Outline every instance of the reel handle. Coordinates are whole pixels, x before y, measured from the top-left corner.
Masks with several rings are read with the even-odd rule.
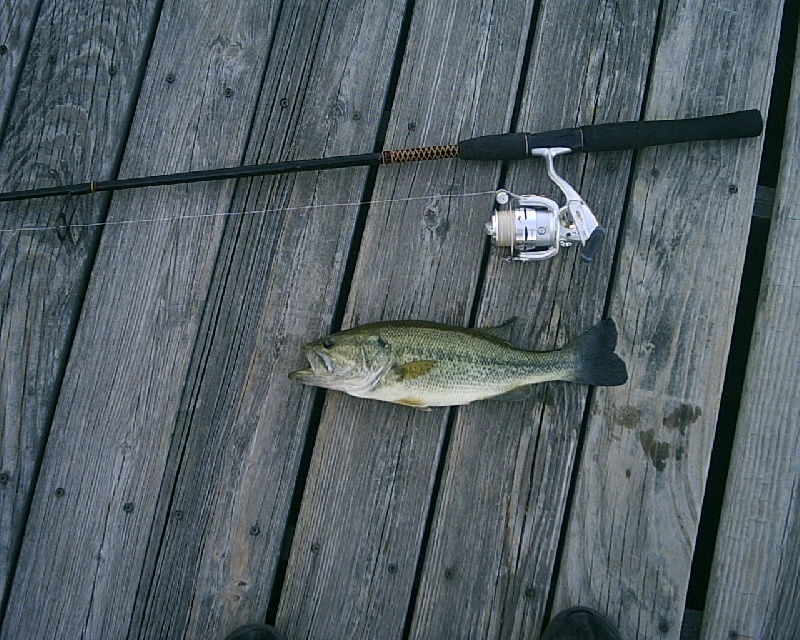
[[[688,119],[671,120],[639,121],[593,125],[536,133],[510,133],[478,137],[458,142],[458,157],[463,159],[496,161],[525,159],[531,156],[534,149],[551,148],[565,148],[575,151],[605,151],[635,149],[652,146],[694,141],[755,137],[763,132],[763,121],[760,111],[753,109],[719,115]]]

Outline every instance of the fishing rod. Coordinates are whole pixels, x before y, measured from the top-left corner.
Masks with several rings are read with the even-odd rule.
[[[496,246],[510,249],[508,260],[541,260],[552,257],[561,248],[581,243],[583,261],[591,262],[601,247],[606,231],[575,189],[555,171],[554,158],[573,151],[583,152],[629,150],[666,144],[760,136],[763,130],[763,120],[760,112],[754,109],[706,117],[672,120],[636,121],[592,125],[535,133],[509,133],[483,136],[460,141],[456,144],[403,149],[325,158],[297,160],[114,180],[98,181],[0,193],[0,201],[18,201],[57,196],[73,196],[138,188],[364,166],[377,166],[449,158],[485,161],[504,161],[540,157],[545,160],[549,176],[566,197],[563,207],[547,197],[531,195],[516,195],[503,189],[496,192],[493,217],[486,225],[486,231]]]

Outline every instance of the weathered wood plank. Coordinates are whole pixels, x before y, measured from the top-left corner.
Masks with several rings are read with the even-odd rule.
[[[32,36],[41,1],[36,2],[16,1],[9,0],[0,5],[0,140],[2,140],[6,122],[9,118],[16,91],[16,86],[24,63],[25,53],[28,49]]]
[[[155,2],[144,2],[136,9],[123,2],[105,2],[78,24],[74,19],[78,2],[45,2],[19,80],[16,98],[0,150],[0,191],[86,180],[90,176],[109,176],[114,172],[129,121],[129,110],[136,94]],[[6,597],[40,462],[97,243],[96,230],[68,227],[42,232],[0,233],[0,391],[3,482],[0,486],[0,588]],[[101,197],[90,200],[65,199],[1,204],[0,228],[8,230],[25,226],[68,225],[95,222],[104,219],[109,199]],[[36,7],[20,8],[27,3],[2,3],[1,12],[9,49],[0,58],[3,91],[13,86],[14,64],[21,62],[27,21]],[[9,108],[10,95],[1,95],[2,108]]]
[[[314,396],[286,378],[299,356],[299,346],[330,327],[359,207],[328,207],[249,216],[227,227],[211,291],[211,300],[201,328],[202,353],[197,354],[181,411],[189,437],[173,448],[172,456],[181,466],[175,489],[165,484],[161,499],[172,505],[139,637],[222,637],[238,625],[265,619]],[[373,149],[393,64],[405,1],[373,3],[368,0],[329,1],[322,10],[316,1],[284,2],[246,163],[369,152]],[[362,197],[367,171],[358,168],[242,185],[231,209],[237,210],[355,202]],[[362,72],[368,59],[371,73]]]
[[[200,220],[109,226],[104,231],[60,395],[37,486],[3,628],[4,637],[126,637],[138,590],[147,584],[141,568],[149,545],[157,543],[162,527],[154,518],[184,383],[224,222],[219,217]],[[207,3],[164,2],[158,30],[121,171],[126,176],[236,164],[241,161],[266,59],[275,10],[273,4],[241,1],[228,3],[223,11]],[[227,211],[234,185],[217,183],[115,194],[109,217],[113,221]],[[136,30],[137,4],[120,4],[121,22]],[[76,9],[54,2],[54,16],[69,13],[63,20],[74,30]],[[64,204],[81,213],[95,204],[89,196]],[[36,278],[49,278],[45,264],[36,268]],[[60,149],[72,149],[65,138],[59,138]],[[109,108],[100,100],[100,113]]]
[[[757,313],[741,404],[704,618],[703,635],[707,637],[794,639],[800,626],[800,545],[800,510],[798,506],[800,486],[800,337],[800,250],[796,241],[800,230],[800,186],[797,181],[800,164],[800,52],[798,48],[778,186]]]
[[[287,637],[393,638],[402,636],[448,410],[425,412],[330,393],[326,399],[277,618]],[[381,169],[373,196],[378,201],[419,196],[420,200],[371,206],[343,325],[350,326],[372,320],[417,317],[463,325],[468,321],[484,245],[482,227],[491,199],[454,199],[446,195],[492,189],[498,180],[498,166],[456,161],[441,161]],[[392,148],[447,143],[470,136],[508,130],[533,2],[416,1],[407,50],[392,111],[387,146]]]
[[[587,388],[562,383],[540,386],[525,403],[483,403],[458,411],[429,543],[411,637],[536,638],[542,624],[579,431],[587,395]],[[637,119],[640,112],[659,3],[584,3],[544,2],[541,7],[518,129],[541,130],[598,122]],[[590,268],[578,261],[577,249],[565,250],[546,263],[507,264],[498,253],[491,257],[477,324],[487,326],[518,315],[515,331],[520,346],[551,350],[583,332],[601,318],[610,276],[615,242],[630,172],[630,152],[559,159],[558,168],[580,191],[611,231],[602,254]],[[521,194],[546,190],[559,201],[540,161],[516,163],[505,180],[508,188]]]
[[[597,390],[589,415],[587,437],[558,580],[555,611],[579,603],[603,609],[619,624],[623,638],[678,638],[712,442],[755,188],[761,142],[748,140],[671,146],[643,151],[639,155],[612,290],[610,314],[618,320],[622,353],[628,354],[630,382],[624,387]],[[758,3],[729,1],[699,4],[681,1],[665,2],[645,116],[649,118],[682,117],[753,107],[766,111],[782,6],[781,1]],[[718,48],[708,47],[708,42],[725,43]]]

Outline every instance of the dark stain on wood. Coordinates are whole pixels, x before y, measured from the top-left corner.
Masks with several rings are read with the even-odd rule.
[[[637,427],[639,423],[642,414],[641,410],[628,404],[615,411],[615,422],[624,428],[629,429],[633,429]]]
[[[670,450],[671,448],[669,443],[656,439],[655,430],[649,429],[639,433],[639,439],[643,449],[650,459],[657,471],[665,471],[667,461],[671,454]]]
[[[703,413],[700,407],[682,403],[673,411],[663,419],[663,425],[669,429],[674,430],[678,430],[684,436],[686,428],[698,420]]]

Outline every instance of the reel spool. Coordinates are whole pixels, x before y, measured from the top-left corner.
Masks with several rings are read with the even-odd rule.
[[[567,202],[561,207],[551,199],[535,195],[517,195],[503,189],[497,191],[495,198],[495,212],[485,226],[487,232],[496,246],[510,249],[509,261],[531,261],[548,259],[556,255],[561,247],[569,247],[579,242],[584,247],[580,259],[590,264],[600,249],[607,232],[598,222],[591,210],[574,188],[555,172],[553,161],[555,156],[570,152],[569,148],[543,148],[531,150],[531,155],[543,157],[546,162],[549,176],[565,195]]]

